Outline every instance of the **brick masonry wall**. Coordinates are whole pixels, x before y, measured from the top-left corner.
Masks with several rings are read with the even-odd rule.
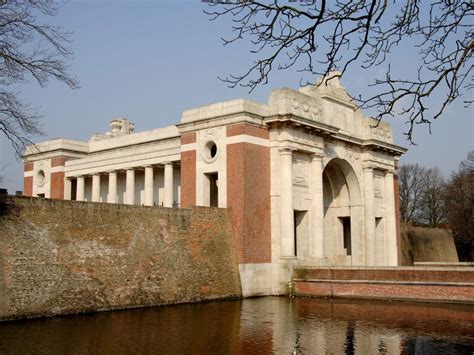
[[[64,166],[67,159],[65,158],[67,157],[56,157],[51,159],[51,167]]]
[[[270,206],[270,152],[268,147],[246,143],[236,143],[227,146],[227,206],[232,209],[234,228],[237,239],[239,263],[271,263]]]
[[[189,132],[191,133],[186,133],[181,135],[181,144],[183,145],[185,144],[196,143],[196,132]]]
[[[34,163],[32,162],[26,162],[28,163],[24,163],[24,172],[32,171],[34,168]]]
[[[31,176],[27,177],[24,177],[24,181],[23,194],[25,196],[32,196],[33,194],[33,177]]]
[[[177,209],[104,204],[7,196],[0,200],[0,223],[2,230],[0,241],[0,319],[41,316],[179,303],[241,296],[241,291],[236,252],[230,216],[228,210],[207,208]]]
[[[50,196],[51,199],[61,199],[61,201],[64,197],[64,179],[65,173],[63,172],[56,172],[51,174]]]
[[[196,204],[196,150],[186,151],[181,153],[181,207],[185,208],[197,205]]]
[[[320,269],[295,269],[295,291],[298,295],[322,297],[404,300],[474,303],[474,268],[443,269],[439,268],[371,268],[355,269],[333,268],[322,268]]]
[[[232,125],[226,127],[226,133],[227,137],[239,135],[248,135],[256,137],[265,139],[269,139],[269,129],[249,124],[243,123],[241,124]]]

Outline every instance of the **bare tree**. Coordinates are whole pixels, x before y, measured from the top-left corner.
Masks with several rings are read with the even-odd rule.
[[[407,164],[405,165],[400,165],[398,169],[399,192],[400,204],[400,218],[402,222],[409,223],[419,223],[418,219],[423,198],[424,190],[428,173],[427,169],[416,164]]]
[[[466,160],[461,163],[458,171],[454,172],[447,184],[445,192],[445,201],[448,221],[452,228],[460,259],[474,261],[474,151],[471,151]]]
[[[380,120],[388,116],[403,116],[408,123],[407,138],[413,143],[413,129],[416,124],[424,123],[430,125],[431,121],[441,116],[447,106],[460,97],[464,90],[468,91],[473,88],[472,66],[472,56],[474,48],[474,4],[469,0],[438,0],[429,2],[418,0],[334,0],[292,1],[274,0],[269,2],[234,0],[219,1],[211,0],[209,11],[205,11],[212,20],[224,17],[231,17],[234,36],[223,40],[225,45],[244,39],[249,39],[255,48],[251,52],[257,56],[253,65],[241,74],[221,78],[232,87],[240,85],[252,90],[260,84],[267,84],[271,70],[296,67],[299,71],[327,76],[331,70],[339,70],[342,77],[351,66],[367,68],[381,65],[386,66],[384,78],[374,80],[375,93],[366,97],[353,98],[364,108],[373,109],[375,118]],[[418,66],[417,74],[413,77],[396,77],[391,74],[390,53],[403,42],[409,42],[418,52],[413,57]],[[438,107],[428,110],[427,99],[437,92],[442,98]],[[464,104],[469,105],[473,101],[468,99]]]
[[[21,84],[33,79],[42,87],[51,79],[55,79],[72,88],[78,88],[78,81],[68,74],[68,68],[64,60],[70,58],[71,52],[67,46],[70,34],[60,28],[38,22],[37,17],[54,16],[59,10],[61,3],[56,0],[0,0],[0,130],[12,144],[17,154],[21,154],[24,146],[31,143],[30,139],[33,135],[42,134],[39,124],[40,115],[31,107],[19,98],[19,93],[11,88],[17,84]]]
[[[424,180],[420,202],[416,219],[421,224],[434,228],[445,222],[445,202],[444,197],[445,181],[439,168],[435,167],[426,170],[426,174]]]

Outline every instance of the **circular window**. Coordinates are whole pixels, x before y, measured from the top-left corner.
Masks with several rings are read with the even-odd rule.
[[[205,144],[204,153],[204,157],[207,162],[211,162],[215,160],[217,156],[218,151],[216,143],[214,141],[210,141]]]
[[[43,170],[39,170],[37,174],[37,178],[36,176],[37,181],[37,185],[42,186],[44,184],[45,180],[45,174]]]

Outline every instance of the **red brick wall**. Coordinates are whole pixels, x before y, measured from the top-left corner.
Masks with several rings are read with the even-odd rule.
[[[51,175],[50,198],[55,199],[64,199],[64,179],[65,173],[63,172],[56,172],[51,174]]]
[[[34,167],[33,162],[26,162],[28,163],[24,163],[24,170],[25,172],[30,171],[32,171]]]
[[[268,147],[245,143],[227,145],[227,206],[232,209],[235,235],[237,239],[238,259],[239,263],[266,263],[271,262],[270,208],[270,151]]]
[[[196,141],[196,132],[189,132],[191,133],[186,133],[182,135],[181,136],[181,144],[186,144],[195,143]]]
[[[24,182],[23,195],[26,196],[30,196],[30,198],[33,194],[33,177],[31,176],[27,177],[24,177]]]
[[[365,299],[373,298],[384,299],[405,299],[427,301],[474,302],[474,272],[468,268],[449,269],[429,268],[365,268],[361,269],[337,268],[324,268],[320,269],[295,269],[295,289],[297,294],[309,296],[326,297],[358,298]]]
[[[252,136],[267,139],[269,139],[269,131],[268,129],[256,126],[250,124],[242,123],[243,124],[238,124],[230,126],[227,126],[227,137],[246,134]]]
[[[181,207],[185,208],[196,205],[196,151],[194,150],[192,151],[186,151],[181,153]]]
[[[295,289],[297,294],[305,296],[332,297],[350,298],[371,299],[410,300],[450,302],[467,302],[472,303],[474,300],[474,287],[469,285],[463,286],[436,285],[428,284],[401,284],[365,283],[361,282],[351,283],[307,282],[296,282]]]
[[[474,272],[470,268],[452,269],[426,268],[364,268],[360,269],[338,268],[323,268],[319,269],[295,269],[295,277],[303,279],[334,280],[358,280],[381,281],[422,282],[449,282],[472,283],[474,286]]]
[[[51,167],[61,166],[65,166],[66,158],[64,157],[56,157],[51,159]]]

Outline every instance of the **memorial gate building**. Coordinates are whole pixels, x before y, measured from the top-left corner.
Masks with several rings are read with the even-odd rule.
[[[241,99],[204,106],[183,112],[180,124],[134,134],[134,125],[124,117],[111,121],[110,133],[94,134],[88,142],[61,139],[52,139],[30,147],[24,152],[24,195],[41,196],[46,198],[149,206],[180,207],[204,206],[231,208],[236,239],[239,265],[244,295],[279,294],[287,286],[293,266],[397,266],[399,249],[396,167],[399,157],[407,150],[394,144],[389,124],[366,117],[354,103],[339,82],[338,76],[319,86],[306,86],[297,91],[287,88],[272,91],[267,104]]]

